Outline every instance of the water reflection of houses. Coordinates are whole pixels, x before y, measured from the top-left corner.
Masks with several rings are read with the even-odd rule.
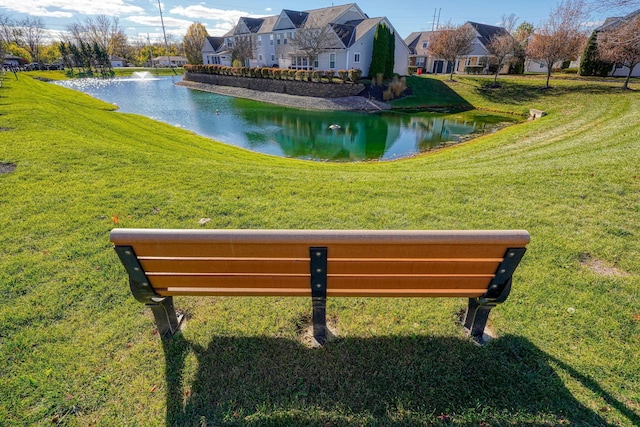
[[[325,113],[289,110],[249,110],[242,113],[248,123],[257,127],[270,127],[274,125],[280,127],[273,135],[273,142],[277,143],[285,154],[290,157],[350,161],[378,159],[383,157],[388,148],[392,146],[400,134],[400,123],[394,123],[383,120],[376,116],[364,116],[360,114],[342,113]],[[330,129],[331,125],[339,125],[338,129]],[[264,140],[256,143],[261,144],[268,142]]]

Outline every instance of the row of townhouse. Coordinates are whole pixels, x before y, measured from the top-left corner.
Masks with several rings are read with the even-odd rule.
[[[495,36],[506,33],[505,28],[470,22],[466,24],[472,26],[477,36],[471,53],[452,64],[427,54],[430,32],[415,32],[403,40],[386,17],[369,18],[356,3],[336,6],[305,11],[282,10],[279,15],[257,18],[241,17],[236,26],[222,37],[207,37],[202,52],[203,64],[215,64],[231,66],[234,50],[245,49],[243,56],[247,58],[243,65],[249,67],[274,67],[294,69],[311,69],[334,70],[358,68],[367,76],[371,61],[376,28],[381,24],[387,25],[395,38],[395,72],[401,75],[407,74],[409,65],[428,73],[449,73],[454,66],[454,72],[465,72],[471,67],[482,72],[488,72],[490,55],[486,47]],[[330,47],[312,58],[301,52],[292,41],[298,31],[309,31],[309,27],[326,33],[323,42]]]
[[[386,17],[370,18],[354,3],[343,5],[304,11],[282,10],[279,15],[260,18],[241,17],[234,29],[221,37],[207,37],[202,52],[204,64],[232,65],[233,50],[246,48],[251,53],[243,55],[246,59],[243,65],[249,67],[274,67],[296,69],[348,70],[354,68],[362,70],[363,75],[368,75],[373,49],[374,40],[377,27],[382,24],[389,28],[395,39],[395,63],[394,72],[403,75],[407,73],[409,48]],[[315,57],[310,57],[299,49],[292,41],[297,33],[302,31],[306,34],[317,30],[316,36],[325,46]]]

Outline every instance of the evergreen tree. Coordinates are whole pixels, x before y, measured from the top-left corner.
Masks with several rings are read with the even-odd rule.
[[[387,47],[387,56],[385,64],[385,69],[384,78],[388,79],[392,77],[394,73],[395,57],[395,36],[388,27],[386,27]]]
[[[598,49],[597,36],[597,32],[594,31],[587,42],[580,64],[579,74],[582,76],[594,76],[605,77],[611,71],[613,64],[601,60]]]
[[[389,51],[388,46],[387,37],[388,31],[386,25],[380,23],[376,29],[376,32],[374,38],[372,56],[371,64],[369,70],[369,77],[374,78],[379,74],[384,75],[386,67],[388,51]]]

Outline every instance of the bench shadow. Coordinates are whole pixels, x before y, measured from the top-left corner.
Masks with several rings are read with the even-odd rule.
[[[291,339],[259,337],[213,337],[207,349],[194,345],[180,335],[163,343],[167,366],[167,425],[344,425],[359,419],[359,424],[392,425],[425,425],[431,422],[449,424],[449,414],[505,414],[503,419],[487,418],[485,423],[503,423],[512,416],[525,420],[540,420],[540,425],[559,424],[606,425],[606,421],[597,413],[587,408],[575,399],[551,366],[562,370],[622,413],[634,423],[640,424],[640,417],[604,391],[596,382],[546,354],[522,337],[505,336],[482,348],[464,339],[422,336],[402,337],[345,338],[332,341],[324,348],[308,348]],[[196,373],[185,374],[185,360],[192,353],[197,359]],[[328,412],[345,415],[344,419],[328,416]]]

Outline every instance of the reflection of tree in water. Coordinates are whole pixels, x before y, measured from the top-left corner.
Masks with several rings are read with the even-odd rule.
[[[260,145],[271,142],[277,143],[288,157],[334,160],[364,160],[381,158],[386,151],[389,129],[387,121],[379,115],[369,115],[346,112],[323,112],[287,109],[274,107],[269,109],[263,108],[244,108],[238,109],[246,122],[260,129],[276,127],[271,135],[258,131],[245,133],[251,145]],[[339,125],[339,129],[331,129],[330,125]],[[274,141],[269,141],[270,136]]]
[[[298,110],[272,106],[267,107],[250,101],[238,100],[236,104],[236,113],[248,127],[243,131],[250,149],[260,151],[262,146],[277,145],[287,157],[339,161],[354,161],[401,157],[438,148],[449,142],[458,142],[481,132],[496,128],[509,119],[468,112],[455,114],[421,113],[412,114],[391,112],[368,114],[348,112],[333,112]],[[331,129],[330,125],[339,125],[338,129]]]

